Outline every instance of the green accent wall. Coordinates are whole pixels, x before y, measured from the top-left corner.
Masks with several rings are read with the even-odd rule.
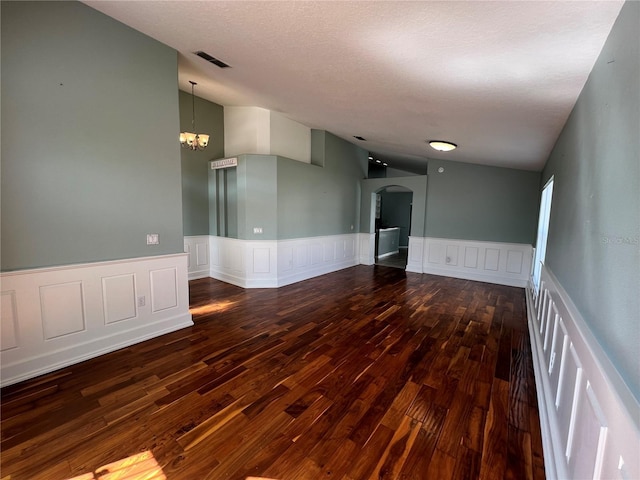
[[[546,264],[565,289],[636,398],[640,400],[640,94],[640,2],[628,1],[624,5],[584,88],[544,169],[543,182],[554,176],[554,184],[546,258]]]
[[[357,233],[360,228],[360,181],[365,175],[368,153],[362,149],[327,132],[314,130],[312,144],[312,157],[317,164],[309,164],[274,155],[239,155],[237,167],[209,171],[209,216],[210,234],[215,235],[250,240],[276,240],[351,233]],[[262,233],[253,233],[256,227],[262,229]]]
[[[2,271],[176,253],[183,252],[177,80],[177,55],[175,51],[78,2],[1,2],[2,120],[2,199]],[[146,233],[159,233],[160,245],[146,246]]]
[[[426,224],[425,236],[429,237],[514,243],[535,244],[540,193],[540,173],[511,169],[440,160],[429,160],[428,165],[428,178]],[[441,173],[437,172],[440,167],[445,170]]]
[[[278,239],[278,222],[279,216],[277,198],[277,177],[278,161],[276,156],[268,155],[241,155],[239,159],[237,170],[238,182],[237,196],[238,214],[238,238],[248,240],[273,240]],[[262,228],[262,234],[254,234],[253,227]],[[304,165],[310,168],[309,164]]]
[[[277,181],[278,239],[290,239],[294,238],[356,233],[360,231],[360,181],[366,176],[368,152],[328,132],[314,131],[315,139],[312,143],[312,159],[318,158],[319,164],[324,153],[323,167],[311,165],[280,157],[277,163]]]
[[[181,163],[183,232],[185,236],[204,235],[209,235],[209,201],[208,180],[209,160],[222,158],[224,154],[224,120],[223,107],[194,95],[196,127],[197,133],[210,134],[209,146],[203,151],[195,151],[182,148],[180,152]],[[192,115],[193,107],[191,93],[179,91],[180,131],[192,131]]]

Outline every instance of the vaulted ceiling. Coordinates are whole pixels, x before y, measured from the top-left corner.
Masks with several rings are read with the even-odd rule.
[[[327,130],[360,146],[397,168],[424,174],[428,157],[530,170],[541,170],[583,87],[624,2],[620,1],[175,1],[88,1],[84,3],[179,51],[179,87],[190,92],[189,80],[197,82],[196,94],[224,106],[256,106],[276,111],[309,127]],[[458,149],[443,154],[428,147],[427,140],[444,139],[457,144]],[[193,54],[201,50],[231,66],[223,69]]]

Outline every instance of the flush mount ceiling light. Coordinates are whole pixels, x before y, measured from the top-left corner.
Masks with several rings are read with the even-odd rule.
[[[433,149],[444,152],[450,151],[455,149],[458,146],[455,144],[450,142],[438,140],[432,140],[427,142],[429,143],[429,144]]]
[[[203,150],[207,147],[209,140],[209,134],[202,134],[187,132],[180,132],[180,143],[183,148],[194,150]],[[192,130],[196,132],[195,123],[195,107],[194,86],[198,84],[192,81],[188,81],[191,85],[192,107]]]

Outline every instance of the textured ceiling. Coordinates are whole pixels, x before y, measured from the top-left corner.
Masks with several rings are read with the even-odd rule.
[[[581,91],[622,6],[623,1],[448,1],[444,2],[368,1],[329,2],[315,1],[85,1],[90,6],[178,50],[180,88],[190,92],[189,80],[197,81],[196,94],[219,104],[257,106],[276,111],[310,127],[327,130],[368,150],[395,167],[424,174],[427,157],[540,171]],[[457,143],[459,148],[449,153],[434,152],[425,141],[438,138]],[[232,66],[223,70],[192,54],[200,49]],[[363,136],[367,141],[355,140],[354,135]]]

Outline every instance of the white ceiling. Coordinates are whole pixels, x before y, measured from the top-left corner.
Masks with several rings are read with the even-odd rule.
[[[190,92],[189,80],[197,81],[196,95],[226,106],[257,106],[279,112],[309,127],[327,130],[365,148],[395,167],[424,174],[427,157],[530,170],[541,170],[599,54],[623,2],[609,1],[256,1],[85,1],[88,5],[179,51],[179,87]],[[449,153],[437,153],[426,144],[428,139],[444,139],[458,144],[459,148]],[[223,70],[192,54],[200,49],[232,66]],[[363,136],[367,142],[355,140],[354,135]]]

